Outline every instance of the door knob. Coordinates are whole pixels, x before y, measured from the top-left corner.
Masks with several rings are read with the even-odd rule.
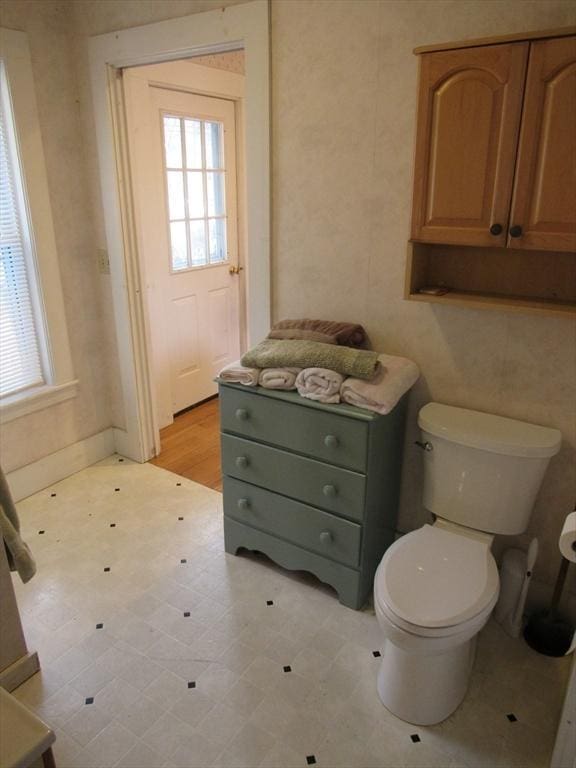
[[[519,225],[513,225],[509,230],[510,237],[515,238],[521,237],[523,232],[522,227]]]
[[[235,265],[231,265],[229,268],[229,273],[232,275],[238,275],[243,269],[243,267]]]

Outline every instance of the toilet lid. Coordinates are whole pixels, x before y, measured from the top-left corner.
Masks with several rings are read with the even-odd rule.
[[[425,526],[400,538],[387,550],[377,574],[377,596],[394,614],[410,624],[423,627],[446,627],[459,624],[479,614],[495,596],[499,584],[498,573],[488,542],[429,525]]]

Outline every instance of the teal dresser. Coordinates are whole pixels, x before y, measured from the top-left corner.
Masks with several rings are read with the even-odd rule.
[[[341,603],[355,609],[361,608],[372,590],[374,574],[384,552],[393,541],[397,515],[407,394],[390,414],[382,416],[348,405],[325,405],[300,397],[296,392],[282,392],[220,382],[225,550],[234,555],[241,548],[260,551],[285,568],[309,571],[336,589]]]

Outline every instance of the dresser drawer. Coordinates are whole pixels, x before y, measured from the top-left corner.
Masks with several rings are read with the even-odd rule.
[[[262,530],[342,563],[353,567],[358,565],[361,539],[361,526],[344,519],[299,502],[229,477],[225,477],[223,486],[224,490],[224,511],[226,515],[248,525]]]
[[[263,395],[221,387],[221,422],[222,430],[306,454],[315,458],[355,470],[365,471],[367,457],[368,423],[296,404],[279,401]]]
[[[222,434],[222,466],[224,474],[276,492],[352,519],[362,520],[363,516],[365,493],[365,477],[357,473],[226,434]]]

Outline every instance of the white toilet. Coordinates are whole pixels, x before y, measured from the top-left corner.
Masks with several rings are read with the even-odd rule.
[[[474,658],[476,636],[488,619],[498,597],[499,576],[490,548],[494,534],[520,534],[526,529],[538,490],[550,459],[560,449],[561,433],[557,430],[431,402],[420,410],[418,422],[423,438],[424,476],[423,505],[436,516],[435,522],[402,536],[387,550],[377,570],[374,585],[375,612],[385,638],[377,690],[382,703],[397,717],[415,724],[430,725],[442,721],[456,709],[465,695]]]

